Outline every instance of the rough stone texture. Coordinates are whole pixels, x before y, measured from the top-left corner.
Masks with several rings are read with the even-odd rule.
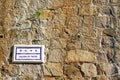
[[[79,15],[96,15],[98,13],[97,8],[95,5],[91,4],[89,5],[82,5],[82,6],[79,11],[80,11]]]
[[[49,76],[53,75],[54,76],[62,76],[63,74],[62,67],[60,63],[47,63],[45,66],[44,70],[45,74],[45,75]]]
[[[62,54],[61,50],[59,49],[53,49],[52,51],[51,49],[48,59],[49,57],[48,61],[51,62],[62,62],[63,61]]]
[[[120,5],[120,0],[0,0],[0,80],[120,80]],[[12,64],[12,57],[13,51],[12,46],[16,44],[25,44],[29,45],[30,44],[45,45],[45,55],[46,63],[42,64]]]
[[[85,76],[92,77],[96,77],[97,75],[97,70],[95,65],[90,63],[83,63],[81,67],[81,71],[83,72]]]
[[[96,59],[95,55],[91,52],[86,51],[82,50],[75,50],[77,51],[73,50],[70,50],[68,53],[67,57],[65,61],[68,63],[75,62],[88,62],[95,63]]]
[[[76,80],[83,80],[83,78],[80,72],[80,69],[72,65],[65,65],[64,68],[64,74],[66,74],[69,79]]]
[[[104,76],[97,76],[97,78],[95,79],[100,80],[109,80],[108,77]]]

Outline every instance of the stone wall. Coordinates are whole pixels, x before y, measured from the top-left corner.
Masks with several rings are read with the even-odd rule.
[[[120,8],[120,0],[0,0],[0,80],[119,80],[120,78]],[[12,46],[16,44],[25,44],[29,45],[30,44],[45,45],[45,54],[46,64],[15,64],[11,62],[12,58]]]

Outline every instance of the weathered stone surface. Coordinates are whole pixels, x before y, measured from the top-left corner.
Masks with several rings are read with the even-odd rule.
[[[78,10],[76,7],[77,6],[68,6],[70,5],[63,7],[62,9],[64,14],[69,15],[73,15],[77,14]]]
[[[91,1],[93,0],[80,0],[78,1],[82,4],[86,4],[87,5],[93,2]]]
[[[95,26],[99,28],[104,28],[110,25],[108,23],[110,20],[109,16],[105,15],[103,17],[100,13],[99,16],[96,17],[96,25]]]
[[[104,76],[97,76],[96,79],[99,80],[109,80],[108,77]]]
[[[98,11],[96,6],[92,4],[90,5],[82,5],[82,6],[79,10],[79,15],[94,15],[98,14]]]
[[[69,50],[71,51],[68,51],[67,56],[65,60],[67,63],[76,62],[90,62],[95,63],[96,59],[95,55],[94,54],[94,53],[82,50],[75,50],[77,51],[73,50]]]
[[[116,59],[118,63],[119,67],[120,65],[120,57],[119,59],[120,55],[120,51],[118,50],[116,54]]]
[[[28,74],[23,76],[22,76],[17,79],[22,80],[35,80],[34,76],[31,74],[32,75]]]
[[[0,60],[0,64],[4,63],[2,62],[5,57],[5,51],[4,53],[1,49],[0,51],[0,55],[1,53]]]
[[[51,76],[51,75],[54,76],[62,76],[63,74],[62,65],[59,63],[47,63],[44,68],[44,75]]]
[[[67,20],[65,24],[66,26],[69,30],[73,30],[73,32],[71,33],[73,33],[77,32],[78,28],[78,26],[82,23],[78,23],[80,22],[80,17],[78,16],[73,16],[75,15],[71,16],[67,16],[67,19],[65,20]],[[70,26],[72,27],[69,27]]]
[[[46,77],[42,80],[57,80],[55,78],[47,77]]]
[[[119,0],[0,0],[0,80],[108,80],[110,79],[115,80],[119,80],[120,68],[119,69],[120,63],[120,51],[119,53],[120,47],[120,11]],[[45,45],[45,55],[46,63],[40,64],[13,64],[11,63],[13,51],[10,47],[17,44],[28,44]]]
[[[67,44],[67,40],[63,38],[59,38],[59,41],[62,46],[60,47],[65,48]]]
[[[101,41],[101,45],[105,48],[110,47],[114,47],[114,40],[115,42],[114,38],[108,36],[104,36]]]
[[[19,32],[19,30],[15,29],[14,30],[10,30],[8,33],[10,34],[8,34],[10,38],[16,38],[18,36]]]
[[[118,3],[120,1],[116,0],[112,0],[112,3]]]
[[[78,40],[73,40],[69,42],[66,43],[68,43],[66,47],[66,48],[70,50],[81,49],[81,42]]]
[[[65,6],[74,6],[75,5],[75,1],[77,0],[65,0],[67,1],[63,1],[65,2]]]
[[[114,76],[110,79],[119,80],[120,79],[120,75],[119,74]]]
[[[81,67],[82,72],[86,75],[84,76],[92,77],[96,77],[97,75],[97,69],[95,65],[90,63],[83,63]]]
[[[117,74],[118,73],[117,66],[115,64],[105,63],[100,63],[99,66],[102,72],[103,72],[107,75]]]
[[[111,29],[107,29],[103,30],[103,33],[109,36],[115,36],[116,34],[115,30]]]
[[[48,61],[53,62],[62,62],[63,61],[62,54],[61,50],[59,49],[54,49],[52,50],[51,50],[49,54],[47,55],[49,55],[48,60]]]
[[[90,16],[85,16],[83,20],[83,24],[82,25],[84,26],[80,27],[80,30],[83,36],[90,37],[95,37],[94,23],[92,22],[94,22],[94,18]]]
[[[62,46],[58,40],[51,40],[51,41],[50,45],[51,43],[51,48],[61,48],[61,46]]]
[[[83,78],[81,74],[79,69],[72,65],[65,65],[64,68],[65,74],[67,75],[68,79],[77,80],[83,80]]]
[[[49,5],[48,8],[52,9],[56,9],[60,8],[64,5],[64,1],[62,0],[59,1],[55,0],[50,0],[49,4],[47,5]]]
[[[50,10],[40,10],[40,19],[44,19],[42,20],[46,19],[49,19],[52,15],[50,12]]]
[[[95,39],[88,37],[83,37],[82,42],[82,48],[86,50],[88,50],[92,52],[97,52],[99,50],[99,46],[98,42],[100,42],[96,39]]]
[[[42,65],[39,65],[35,64],[37,65],[33,65],[27,64],[29,65],[20,65],[16,67],[18,68],[16,68],[18,72],[16,73],[21,76],[18,76],[18,78],[20,78],[22,80],[23,79],[24,80],[25,77],[25,80],[28,79],[29,79],[33,80],[37,78],[41,78],[43,71],[41,68]]]

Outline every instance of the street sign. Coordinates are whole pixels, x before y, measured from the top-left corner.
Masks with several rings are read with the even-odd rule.
[[[13,61],[15,63],[44,63],[44,45],[14,45]]]

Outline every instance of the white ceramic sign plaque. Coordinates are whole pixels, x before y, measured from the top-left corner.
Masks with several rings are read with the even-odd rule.
[[[18,63],[39,63],[44,62],[44,45],[14,45],[13,61],[13,62]]]

